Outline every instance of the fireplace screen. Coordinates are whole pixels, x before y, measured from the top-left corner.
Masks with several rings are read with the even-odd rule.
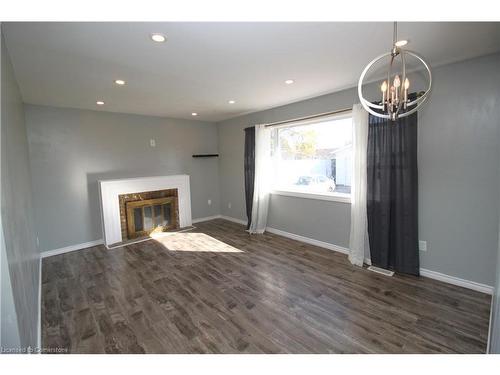
[[[176,228],[176,220],[175,215],[177,211],[177,197],[160,198],[136,201],[126,202],[127,230],[129,239],[148,235],[155,232],[160,232]]]

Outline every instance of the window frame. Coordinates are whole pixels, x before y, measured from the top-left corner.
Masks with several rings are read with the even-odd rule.
[[[270,194],[274,195],[320,200],[337,202],[351,204],[352,200],[352,189],[350,194],[342,193],[324,193],[300,191],[284,189],[272,186]],[[310,125],[328,121],[340,120],[348,118],[352,118],[352,110],[339,113],[306,120],[300,120],[289,123],[272,126],[272,130],[278,131],[279,129],[288,128],[299,126]],[[355,182],[351,180],[351,188]],[[354,156],[354,143],[353,145],[353,158]]]

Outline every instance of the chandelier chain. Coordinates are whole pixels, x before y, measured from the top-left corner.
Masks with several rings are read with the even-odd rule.
[[[394,47],[397,41],[397,22],[394,22],[393,25],[393,43],[392,47]]]

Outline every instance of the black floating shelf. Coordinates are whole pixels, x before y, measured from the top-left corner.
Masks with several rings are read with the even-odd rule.
[[[217,157],[220,155],[218,154],[195,154],[191,156],[194,158],[200,158],[213,157]]]

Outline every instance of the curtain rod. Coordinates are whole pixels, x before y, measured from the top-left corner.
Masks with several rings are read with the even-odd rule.
[[[344,108],[346,109],[342,109],[318,114],[304,117],[291,119],[265,124],[265,127],[277,126],[278,125],[295,122],[324,117],[328,116],[345,112],[352,111],[352,108]]]

